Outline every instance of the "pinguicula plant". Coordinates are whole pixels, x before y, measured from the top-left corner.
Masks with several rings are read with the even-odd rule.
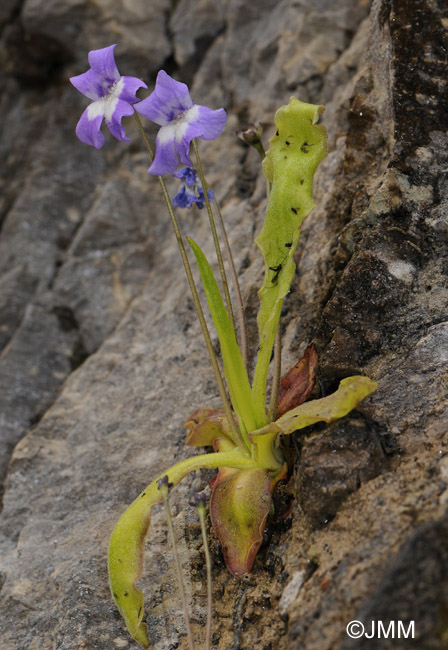
[[[313,178],[317,167],[326,154],[326,130],[318,121],[323,108],[291,98],[288,105],[280,107],[275,116],[276,131],[269,141],[269,150],[264,154],[259,128],[253,127],[241,136],[260,152],[268,193],[266,219],[256,241],[264,261],[264,279],[259,292],[260,306],[258,317],[258,352],[252,378],[249,372],[243,307],[235,269],[218,205],[205,180],[196,139],[212,140],[220,135],[227,121],[224,109],[213,110],[193,103],[186,85],[175,80],[162,70],[158,74],[154,92],[141,101],[135,96],[138,89],[148,87],[140,79],[120,76],[114,60],[113,46],[89,53],[90,71],[70,79],[73,85],[92,101],[81,117],[76,131],[80,140],[97,148],[106,140],[100,130],[103,118],[114,138],[127,140],[121,117],[133,114],[151,159],[149,174],[158,176],[175,234],[221,397],[222,408],[199,408],[186,421],[188,445],[213,448],[212,452],[190,457],[161,472],[137,497],[116,523],[109,545],[109,576],[111,593],[132,637],[144,647],[150,646],[144,616],[144,596],[136,585],[142,574],[145,539],[149,529],[152,508],[167,496],[168,488],[177,484],[191,472],[201,468],[219,470],[211,482],[210,514],[212,525],[221,544],[226,566],[235,577],[250,572],[262,540],[275,486],[288,473],[279,438],[319,422],[329,423],[346,415],[376,388],[376,383],[363,375],[344,378],[334,394],[307,402],[314,387],[317,356],[313,347],[308,348],[303,359],[281,379],[279,322],[284,298],[289,292],[296,268],[294,258],[303,219],[313,210]],[[179,208],[206,207],[219,264],[222,288],[218,284],[208,260],[197,243],[188,239],[199,269],[208,305],[220,344],[223,373],[216,357],[192,274],[189,260],[173,205]],[[140,115],[160,125],[154,152],[143,128]],[[181,188],[172,201],[162,176],[173,173],[181,182]],[[232,304],[221,247],[223,241],[236,294],[236,309]],[[273,352],[274,364],[269,403],[267,397],[269,372]],[[222,232],[218,237],[216,220]]]

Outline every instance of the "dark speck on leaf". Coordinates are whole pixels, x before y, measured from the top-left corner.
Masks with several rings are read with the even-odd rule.
[[[127,590],[125,593],[124,591],[124,595],[126,598],[129,594]]]
[[[291,207],[291,211],[295,214],[297,215],[297,209],[293,207]]]
[[[277,130],[275,135],[278,136],[279,136],[279,131]]]
[[[285,141],[285,143],[288,147],[290,144],[290,142],[289,141]]]
[[[285,247],[290,248],[291,248],[292,244],[292,242],[287,242],[289,243],[285,243]]]
[[[308,153],[308,148],[314,145],[310,144],[306,141],[302,144],[301,149],[301,151],[304,153]]]
[[[269,268],[272,272],[273,270],[273,276],[271,281],[273,286],[275,286],[277,283],[279,274],[282,269],[282,264],[280,264],[276,266],[270,266]]]

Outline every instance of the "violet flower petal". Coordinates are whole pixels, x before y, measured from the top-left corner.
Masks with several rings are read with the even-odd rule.
[[[182,115],[186,111],[193,107],[193,102],[190,96],[187,85],[171,78],[165,71],[160,70],[157,77],[155,89],[151,95],[143,100],[135,107],[138,112],[146,118],[162,126],[167,126]]]
[[[196,196],[193,194],[186,191],[186,186],[184,185],[178,193],[173,199],[173,205],[180,208],[191,208],[196,201]]]
[[[185,180],[187,187],[191,187],[195,185],[197,182],[197,174],[192,168],[188,167],[184,169],[186,169]]]
[[[104,88],[103,79],[95,72],[91,68],[88,71],[79,75],[71,77],[70,81],[75,88],[88,98],[95,101],[101,99],[104,94]]]
[[[147,88],[147,85],[143,81],[138,78],[129,76],[122,76],[120,80],[123,84],[123,86],[119,96],[120,99],[132,104],[139,101],[136,95],[137,91],[141,88]]]
[[[120,79],[120,74],[116,65],[114,57],[114,49],[116,46],[115,44],[104,48],[90,51],[88,55],[88,60],[92,70],[105,80],[109,85],[112,84]]]
[[[203,189],[202,187],[198,187],[198,197],[195,197],[195,202],[199,210],[203,209],[205,202],[205,198],[204,194]],[[214,194],[213,190],[208,189],[207,192],[208,198],[211,203],[214,199]]]
[[[147,171],[154,175],[162,175],[169,174],[178,167],[179,161],[176,153],[174,137],[169,132],[174,128],[170,126],[160,128],[156,141],[156,152],[153,162]]]
[[[190,157],[189,152],[191,139],[190,139],[184,135],[187,125],[183,125],[183,127],[179,127],[176,129],[175,142],[175,149],[178,156],[183,165],[190,166],[194,165]]]
[[[181,169],[173,172],[172,175],[177,178],[183,179],[187,187],[191,187],[197,184],[197,175],[194,169],[190,167],[185,167]]]
[[[224,127],[227,117],[224,109],[212,110],[207,107],[198,105],[195,105],[183,115],[182,119],[176,126],[175,136],[176,140],[176,151],[182,163],[189,166],[193,164],[189,155],[190,142],[195,138],[200,137],[207,140],[212,140],[220,135]]]
[[[91,107],[102,102],[96,102],[85,109],[76,127],[76,135],[82,142],[93,146],[98,149],[102,147],[105,141],[105,137],[100,130],[104,115],[101,111],[94,112],[92,116],[89,116],[89,110],[92,115]]]
[[[121,99],[117,99],[116,103],[112,104],[108,107],[108,111],[106,111],[105,116],[107,125],[112,135],[120,141],[130,141],[130,138],[126,137],[124,126],[120,123],[123,117],[132,115],[134,111],[133,107],[127,102]]]
[[[200,105],[196,105],[186,113],[183,119],[188,124],[184,136],[190,143],[193,138],[199,137],[206,140],[211,140],[217,138],[221,133],[224,127],[227,117],[226,112],[223,108],[215,110]]]

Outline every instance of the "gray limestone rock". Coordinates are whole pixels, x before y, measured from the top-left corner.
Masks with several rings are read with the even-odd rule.
[[[90,0],[67,0],[63,2],[56,0],[24,0],[21,7],[20,21],[28,57],[40,59],[64,57],[78,62],[80,66],[84,66],[86,51],[103,47],[113,43],[119,44],[118,50],[121,54],[122,65],[134,65],[135,76],[149,70],[154,72],[172,52],[167,33],[167,19],[172,3],[168,0],[153,0],[149,3],[144,0],[109,0],[97,2]]]

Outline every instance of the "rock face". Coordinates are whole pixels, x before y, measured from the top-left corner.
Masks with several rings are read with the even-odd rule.
[[[265,214],[264,184],[256,154],[234,138],[234,130],[260,120],[271,135],[274,111],[293,94],[305,101],[325,104],[330,153],[318,172],[315,196],[318,206],[305,223],[297,257],[298,273],[283,313],[284,368],[292,366],[312,340],[319,351],[319,388],[323,395],[333,390],[340,378],[359,372],[379,381],[379,389],[352,415],[328,429],[315,428],[296,437],[293,515],[270,524],[252,574],[242,581],[229,577],[214,538],[214,648],[234,649],[448,648],[448,559],[446,550],[448,494],[448,243],[447,198],[448,104],[446,87],[448,11],[443,0],[264,0],[121,2],[10,0],[0,8],[1,112],[0,273],[0,470],[5,489],[0,524],[1,647],[6,650],[134,648],[109,597],[105,561],[108,537],[120,513],[155,475],[192,452],[183,448],[183,423],[198,406],[220,404],[156,180],[147,176],[148,161],[133,123],[126,124],[131,143],[116,143],[109,135],[101,152],[77,142],[73,129],[86,103],[67,81],[87,68],[87,51],[117,42],[116,57],[121,73],[144,76],[150,88],[160,67],[190,83],[195,101],[228,109],[229,122],[222,137],[201,147],[209,181],[221,203],[241,277],[254,351],[257,345],[254,321],[262,262],[252,242]],[[163,513],[154,512],[142,589],[146,592],[149,632],[156,649],[187,647]],[[198,522],[187,500],[207,479],[198,475],[186,479],[173,494],[173,508],[198,645],[203,644],[205,613],[203,559]],[[182,228],[211,254],[210,238],[203,213],[181,212]],[[369,635],[375,622],[395,625],[395,640],[346,636],[349,621],[360,620]],[[413,622],[414,640],[396,635]]]

